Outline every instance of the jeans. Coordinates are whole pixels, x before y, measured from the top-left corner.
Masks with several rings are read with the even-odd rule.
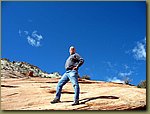
[[[65,72],[59,81],[57,86],[56,93],[56,98],[59,99],[60,99],[61,95],[62,87],[70,80],[73,86],[75,94],[74,95],[74,101],[79,100],[79,94],[80,90],[78,82],[78,72],[75,70],[69,70]]]

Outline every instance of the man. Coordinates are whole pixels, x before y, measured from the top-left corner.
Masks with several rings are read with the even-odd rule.
[[[78,105],[79,103],[79,94],[80,90],[78,82],[78,71],[79,67],[84,63],[83,57],[82,59],[81,56],[75,52],[77,51],[75,49],[72,45],[69,50],[70,54],[70,55],[66,61],[65,66],[66,71],[61,78],[58,83],[56,91],[56,96],[54,100],[50,102],[53,104],[53,103],[57,103],[61,101],[60,100],[62,88],[66,83],[70,80],[73,86],[75,94],[74,97],[74,101],[72,105],[72,106],[74,105]]]

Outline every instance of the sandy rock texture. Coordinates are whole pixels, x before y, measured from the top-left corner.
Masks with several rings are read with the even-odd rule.
[[[74,93],[72,85],[70,82],[68,83],[64,86],[62,91],[61,102],[56,104],[50,104],[50,100],[51,102],[55,96],[56,88],[59,78],[46,78],[36,77],[24,76],[18,73],[12,74],[11,74],[7,71],[1,73],[1,110],[146,110],[146,89],[137,88],[136,86],[115,83],[96,81],[81,79],[79,77],[80,91],[80,104],[75,106],[71,106],[71,105],[73,101]],[[9,76],[6,75],[11,75]]]

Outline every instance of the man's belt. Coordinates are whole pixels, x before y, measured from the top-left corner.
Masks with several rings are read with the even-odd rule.
[[[73,70],[73,68],[68,68],[65,70]]]

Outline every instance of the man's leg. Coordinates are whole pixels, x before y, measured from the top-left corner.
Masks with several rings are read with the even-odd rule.
[[[69,80],[68,75],[67,77],[67,73],[64,73],[64,74],[59,81],[56,89],[56,98],[60,99],[61,95],[62,88]]]
[[[69,75],[68,76],[73,86],[75,94],[74,97],[74,102],[75,106],[77,104],[79,104],[79,95],[80,89],[78,81],[78,75],[77,71],[73,70],[69,73]]]
[[[62,88],[69,80],[68,75],[67,77],[67,73],[64,73],[64,74],[59,81],[57,85],[56,91],[56,95],[55,99],[50,103],[55,103],[60,102],[60,100]]]

